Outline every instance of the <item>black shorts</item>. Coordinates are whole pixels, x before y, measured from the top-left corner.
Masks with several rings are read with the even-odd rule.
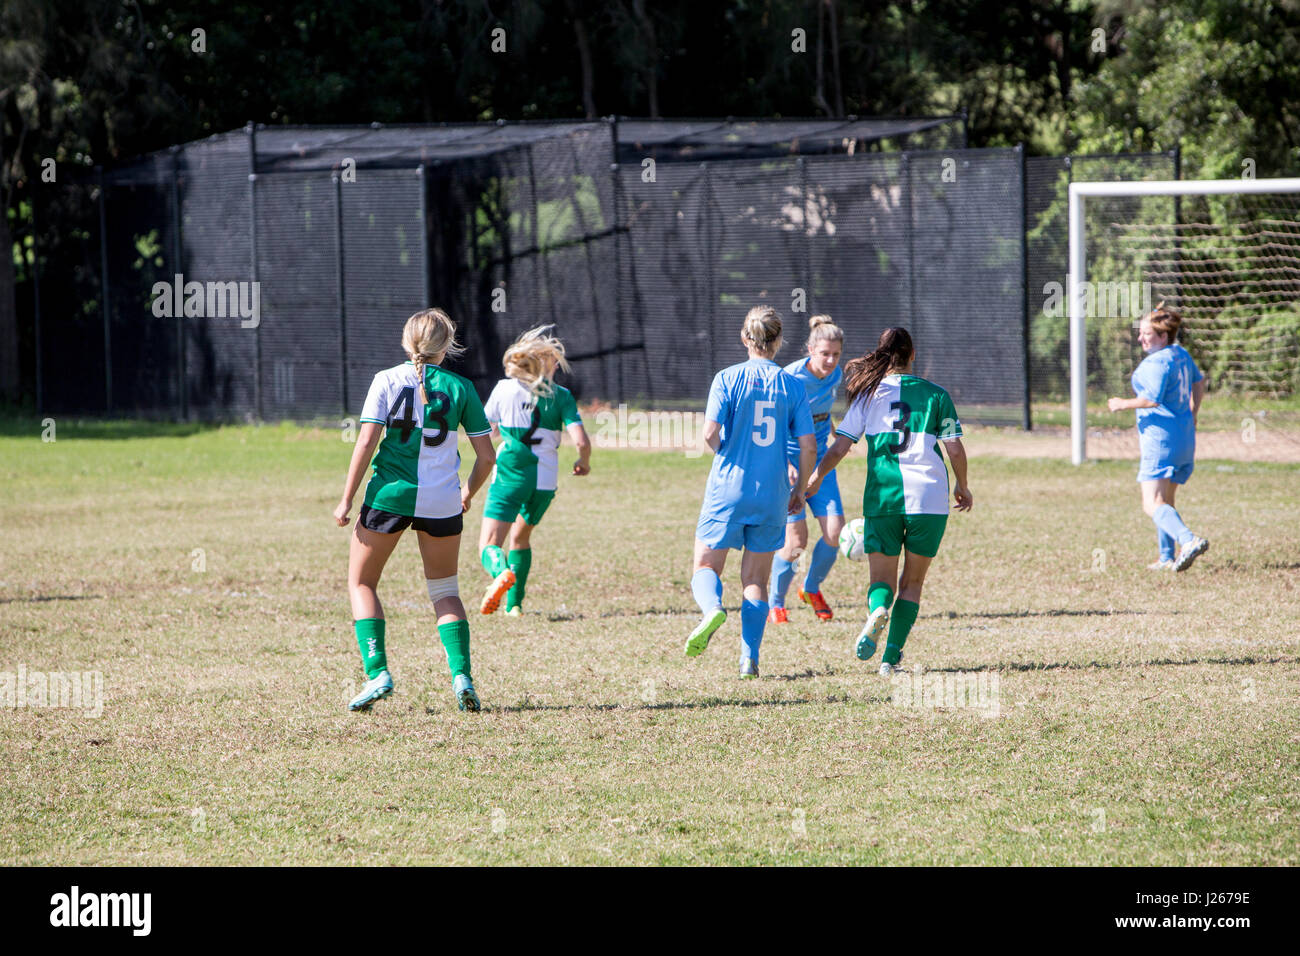
[[[438,538],[461,535],[463,528],[463,515],[457,515],[445,518],[424,518],[399,515],[363,505],[360,511],[359,520],[360,525],[373,532],[386,534],[399,533],[410,527]]]

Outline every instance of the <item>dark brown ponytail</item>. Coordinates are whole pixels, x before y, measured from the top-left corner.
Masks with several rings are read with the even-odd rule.
[[[910,335],[903,327],[891,327],[882,332],[876,350],[846,363],[844,377],[848,402],[852,404],[863,393],[869,398],[891,368],[905,366],[913,356],[914,348]]]

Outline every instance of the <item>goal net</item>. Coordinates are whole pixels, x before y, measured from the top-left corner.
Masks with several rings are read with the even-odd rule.
[[[1182,341],[1207,376],[1209,399],[1219,406],[1248,410],[1253,404],[1292,419],[1300,405],[1300,179],[1098,183],[1075,183],[1070,186],[1070,277],[1072,457],[1077,464],[1086,456],[1086,403],[1104,402],[1106,395],[1130,395],[1129,376],[1143,356],[1137,341],[1138,318],[1160,301],[1182,313],[1186,325]]]

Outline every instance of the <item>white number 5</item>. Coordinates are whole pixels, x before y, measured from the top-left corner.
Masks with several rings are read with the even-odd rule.
[[[777,403],[773,401],[756,401],[754,407],[754,424],[755,428],[754,441],[756,445],[765,447],[772,444],[776,435],[776,419],[772,416],[763,414],[764,410],[770,410],[775,408]]]

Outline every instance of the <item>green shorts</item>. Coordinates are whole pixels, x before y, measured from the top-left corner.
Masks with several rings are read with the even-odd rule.
[[[864,519],[864,550],[868,553],[882,553],[888,556],[898,556],[904,546],[910,552],[926,557],[933,557],[937,554],[946,526],[948,515],[891,515],[869,516]]]
[[[531,489],[525,486],[505,484],[495,480],[489,487],[487,500],[484,513],[487,518],[507,522],[513,522],[517,516],[521,516],[528,525],[537,525],[547,510],[556,493],[554,490],[541,490]]]

